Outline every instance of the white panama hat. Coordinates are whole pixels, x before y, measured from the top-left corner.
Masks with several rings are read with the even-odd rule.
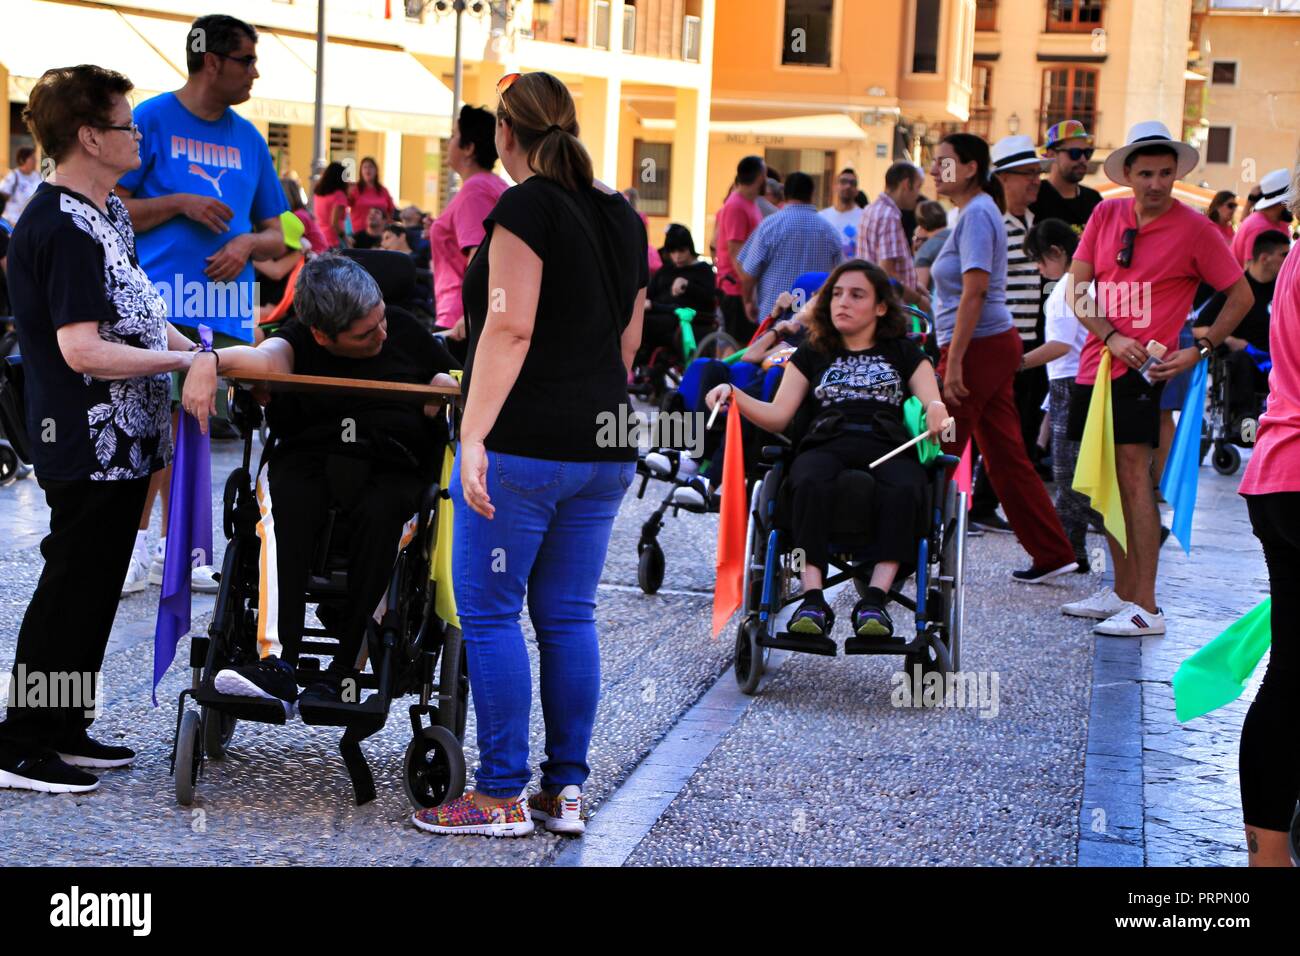
[[[1261,192],[1261,199],[1253,206],[1254,211],[1259,211],[1281,204],[1291,202],[1291,172],[1284,167],[1270,172],[1261,178],[1259,185]]]
[[[1126,145],[1113,151],[1107,158],[1104,164],[1105,174],[1115,183],[1126,186],[1130,185],[1124,171],[1124,164],[1130,154],[1140,148],[1155,145],[1168,146],[1178,154],[1177,178],[1181,179],[1193,170],[1200,161],[1199,152],[1189,144],[1173,139],[1167,127],[1159,121],[1145,121],[1136,124],[1130,129]]]
[[[1052,165],[1050,160],[1038,155],[1033,139],[1026,135],[1004,137],[992,147],[990,155],[991,161],[990,170],[992,174],[1032,165],[1044,170]]]

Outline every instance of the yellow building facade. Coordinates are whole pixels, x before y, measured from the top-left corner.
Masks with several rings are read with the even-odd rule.
[[[1263,175],[1274,169],[1295,166],[1300,135],[1300,3],[1284,0],[1226,3],[1199,1],[1193,21],[1193,71],[1199,78],[1188,86],[1188,134],[1201,151],[1202,162],[1188,178],[1212,190],[1230,189],[1244,197]]]
[[[714,0],[469,0],[462,22],[463,102],[494,109],[496,81],[508,72],[546,70],[564,79],[577,101],[582,137],[592,154],[597,176],[611,185],[638,187],[653,227],[680,220],[703,230]],[[309,183],[313,150],[317,0],[109,0],[103,1],[3,0],[4,28],[0,33],[0,89],[7,91],[7,108],[0,111],[0,165],[11,166],[16,148],[32,142],[20,119],[29,89],[46,68],[88,61],[121,71],[134,80],[136,101],[183,85],[188,25],[199,16],[217,11],[239,17],[258,29],[258,78],[250,101],[237,107],[266,137],[279,171]],[[324,92],[327,158],[346,162],[374,156],[394,200],[436,213],[444,197],[448,174],[442,147],[452,128],[456,22],[449,2],[414,0],[327,0]]]
[[[1011,134],[1029,135],[1042,147],[1046,128],[1063,119],[1080,119],[1093,135],[1098,151],[1088,183],[1106,182],[1099,166],[1111,150],[1124,144],[1129,127],[1142,120],[1160,120],[1177,136],[1183,125],[1188,38],[1193,0],[981,0],[977,5],[973,82],[972,120],[991,142]]]
[[[861,188],[873,197],[883,186],[885,170],[898,158],[923,162],[944,129],[964,128],[969,117],[976,8],[975,0],[720,0],[715,31],[708,195],[710,221],[722,202],[734,177],[737,162],[746,155],[759,155],[783,174],[798,170],[812,175],[818,184],[817,204],[828,205],[838,170],[850,166],[857,171]]]

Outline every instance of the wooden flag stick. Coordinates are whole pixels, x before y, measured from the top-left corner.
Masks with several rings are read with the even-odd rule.
[[[900,454],[909,448],[930,437],[935,433],[927,431],[915,437],[887,453],[870,464],[868,468],[873,469],[884,462]],[[943,422],[943,428],[947,428],[952,421],[951,417]]]

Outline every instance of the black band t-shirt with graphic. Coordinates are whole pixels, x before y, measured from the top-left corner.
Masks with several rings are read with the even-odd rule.
[[[881,411],[897,416],[901,421],[903,404],[911,394],[908,382],[920,363],[928,360],[918,345],[905,337],[880,340],[870,350],[842,350],[827,353],[808,344],[801,345],[789,360],[810,382],[804,412],[813,414],[830,410],[841,411],[849,422],[870,423]]]

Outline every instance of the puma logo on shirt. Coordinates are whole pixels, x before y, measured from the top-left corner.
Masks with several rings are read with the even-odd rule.
[[[185,158],[195,163],[222,168],[243,169],[242,160],[239,147],[216,144],[178,135],[172,135],[170,141],[170,155],[172,159]]]
[[[218,197],[222,196],[219,179],[228,171],[224,169],[219,172],[215,178],[210,175],[199,165],[192,163],[189,166],[189,172],[206,180],[212,185]]]

